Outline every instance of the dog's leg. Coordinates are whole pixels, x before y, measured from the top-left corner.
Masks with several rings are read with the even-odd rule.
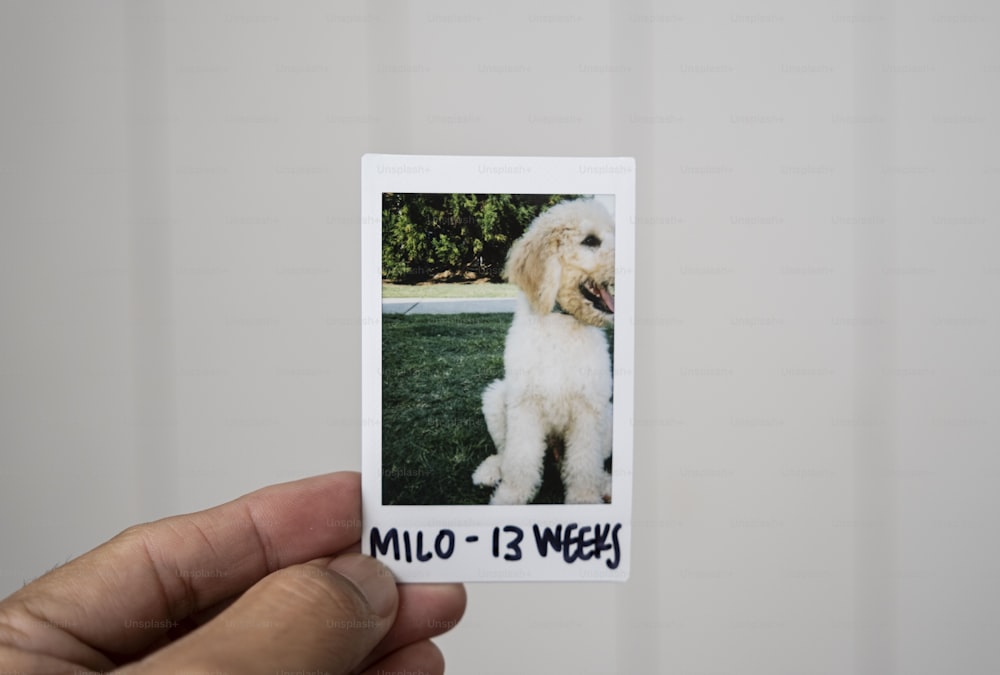
[[[487,427],[498,453],[502,455],[506,441],[506,384],[504,380],[494,380],[484,391],[482,397],[482,407]]]
[[[611,456],[613,447],[613,406],[610,404],[604,409],[601,422],[602,440],[602,483],[603,487],[601,492],[603,501],[610,503],[612,490],[612,478],[610,474],[603,469],[604,463]]]
[[[613,435],[613,409],[611,403],[601,412],[600,421],[602,459],[606,460],[612,455]]]
[[[604,469],[605,453],[609,451],[610,415],[605,415],[603,410],[589,419],[578,419],[566,435],[566,456],[562,466],[562,474],[565,490],[565,504],[598,504],[603,502],[605,497],[610,496],[611,486],[610,476]]]
[[[497,450],[497,453],[486,458],[475,471],[472,477],[474,484],[486,486],[496,486],[501,480],[501,458],[506,440],[506,383],[502,380],[496,380],[484,389],[482,397],[482,408],[487,428]]]
[[[513,409],[508,408],[508,416],[504,452],[500,455],[501,473],[501,480],[491,500],[491,504],[527,504],[536,494],[541,484],[545,445],[546,430],[539,414],[533,405],[523,405]]]

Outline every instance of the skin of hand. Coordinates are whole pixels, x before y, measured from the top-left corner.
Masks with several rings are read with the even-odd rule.
[[[461,584],[397,585],[386,566],[357,552],[361,531],[360,475],[345,471],[268,487],[208,510],[131,527],[104,544],[33,581],[0,602],[0,669],[13,672],[54,673],[115,670],[130,673],[229,673],[324,672],[336,675],[347,673],[444,672],[443,656],[430,639],[454,626],[465,610],[466,596]]]

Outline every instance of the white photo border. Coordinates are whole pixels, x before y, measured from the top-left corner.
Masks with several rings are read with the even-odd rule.
[[[362,424],[363,552],[373,554],[372,533],[388,552],[374,551],[401,582],[504,581],[625,581],[630,571],[633,452],[635,285],[635,158],[425,156],[368,154],[362,156]],[[555,194],[613,195],[614,201],[616,256],[614,350],[612,499],[610,504],[578,505],[383,505],[382,490],[382,309],[381,270],[382,196],[384,192],[427,193]],[[561,535],[558,545],[538,540],[558,531]],[[397,542],[400,560],[394,557],[389,541]]]

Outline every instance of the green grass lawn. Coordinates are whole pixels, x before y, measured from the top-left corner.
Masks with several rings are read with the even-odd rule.
[[[517,287],[511,284],[501,283],[451,283],[415,284],[400,284],[382,283],[382,298],[480,298],[513,297],[517,296]]]
[[[382,315],[383,360],[383,412],[382,435],[383,499],[386,504],[479,504],[488,502],[491,490],[474,486],[470,477],[478,464],[495,450],[488,434],[480,407],[480,396],[484,387],[503,373],[502,355],[504,339],[511,320],[511,314],[458,314],[454,315]]]
[[[449,315],[382,315],[383,358],[382,381],[383,398],[382,435],[383,497],[385,504],[487,504],[493,489],[473,485],[471,475],[482,460],[496,452],[481,413],[481,393],[488,383],[503,375],[503,345],[512,314],[457,314]],[[546,458],[543,486],[533,503],[563,503],[563,490],[557,467],[549,454]]]

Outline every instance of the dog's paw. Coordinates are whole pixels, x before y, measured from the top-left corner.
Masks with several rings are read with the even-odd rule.
[[[604,498],[599,490],[567,490],[565,500],[565,504],[597,504],[604,503]]]
[[[611,475],[604,471],[603,474],[595,484],[577,485],[567,487],[565,499],[565,504],[593,504],[610,503],[611,499],[612,483]]]
[[[602,493],[602,499],[604,503],[611,503],[612,485],[612,476],[608,472],[604,472],[601,491]]]
[[[581,483],[578,480],[576,484],[566,486],[566,504],[611,504],[611,474],[604,470],[595,479]]]
[[[501,463],[499,454],[494,454],[485,459],[473,473],[472,478],[474,484],[482,486],[495,486],[500,482],[501,474]]]
[[[534,491],[523,491],[512,488],[505,483],[501,483],[497,488],[491,498],[490,505],[523,505],[528,503],[534,495]]]

